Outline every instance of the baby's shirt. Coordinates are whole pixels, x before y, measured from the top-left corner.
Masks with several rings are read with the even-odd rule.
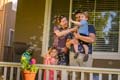
[[[80,24],[78,31],[80,35],[81,34],[88,35],[89,34],[88,29],[88,22],[86,20],[82,20],[81,19]]]

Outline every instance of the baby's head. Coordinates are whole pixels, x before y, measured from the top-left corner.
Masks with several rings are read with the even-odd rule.
[[[89,16],[88,17],[88,12],[82,12],[80,16],[80,20],[88,20]]]

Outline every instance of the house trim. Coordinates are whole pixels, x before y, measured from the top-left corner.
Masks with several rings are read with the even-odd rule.
[[[48,48],[49,40],[49,34],[50,26],[51,12],[52,0],[46,0],[45,5],[45,9],[44,20],[44,24],[43,35],[42,48],[42,55],[41,56],[43,56],[43,54],[47,52]]]

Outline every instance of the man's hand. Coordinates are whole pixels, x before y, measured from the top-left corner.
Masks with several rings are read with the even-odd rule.
[[[83,36],[78,33],[74,33],[75,38],[86,42],[88,43],[92,43],[95,42],[96,37],[94,33],[89,33],[89,36]]]

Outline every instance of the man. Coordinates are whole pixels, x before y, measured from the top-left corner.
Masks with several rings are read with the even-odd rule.
[[[70,54],[70,65],[73,66],[79,66],[88,67],[92,67],[92,60],[93,62],[92,57],[92,43],[95,42],[96,36],[95,30],[93,26],[94,25],[88,25],[88,27],[89,35],[87,36],[83,36],[79,34],[75,33],[77,34],[74,34],[75,38],[82,41],[89,43],[88,48],[89,46],[89,56],[88,61],[84,62],[83,60],[85,53],[84,55],[84,51],[80,51],[83,49],[80,49],[81,45],[80,47],[79,45],[79,52],[81,52],[78,56],[78,58],[76,59],[74,59],[74,51],[71,51]],[[75,15],[76,21],[80,22],[81,16],[81,11],[80,13],[79,11],[75,13]]]
[[[84,57],[85,59],[85,54],[82,47],[81,46],[80,44],[79,47],[79,52],[80,52],[76,60],[74,57],[74,53],[75,55],[73,48],[71,48],[71,43],[67,42],[66,45],[69,49],[70,47],[69,61],[69,65],[71,66],[75,66],[88,67],[92,67],[92,61],[93,63],[92,54],[92,43],[94,43],[96,39],[95,27],[94,29],[93,25],[88,25],[88,32],[89,32],[88,36],[83,36],[79,34],[78,33],[74,34],[74,37],[79,40],[89,43],[88,47],[89,49],[89,53],[88,51],[89,56],[87,61],[83,61]],[[77,11],[75,14],[75,17],[76,21],[80,22],[82,16],[81,15],[82,12]],[[88,80],[89,76],[90,75],[86,75],[86,73],[84,79],[87,80]],[[78,72],[76,78],[79,80],[80,80],[79,77],[80,79],[80,75]]]

